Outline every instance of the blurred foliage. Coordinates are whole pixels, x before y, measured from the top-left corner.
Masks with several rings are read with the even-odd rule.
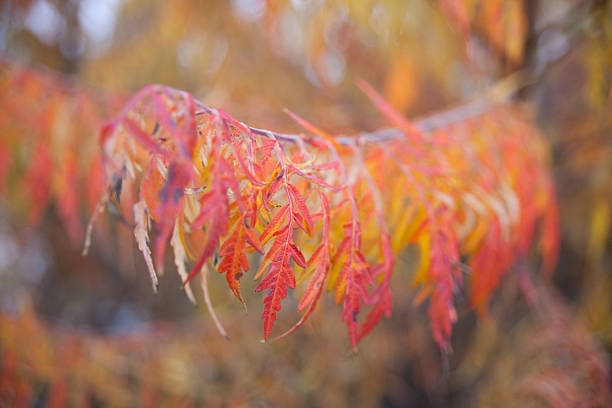
[[[210,1],[1,1],[0,52],[10,61],[41,65],[73,76],[62,84],[63,92],[74,92],[73,77],[97,95],[107,88],[114,94],[133,91],[153,81],[187,89],[207,104],[220,107],[252,125],[296,132],[297,126],[280,112],[284,106],[338,134],[378,128],[382,121],[353,83],[363,76],[403,114],[414,116],[470,98],[515,69],[527,69],[529,81],[518,96],[530,103],[551,146],[561,214],[562,247],[552,286],[538,282],[537,295],[560,291],[538,306],[520,273],[508,276],[487,317],[476,323],[473,315],[461,310],[447,363],[440,358],[426,326],[423,312],[412,308],[413,291],[394,291],[394,315],[350,354],[332,307],[314,317],[302,332],[266,346],[255,343],[257,319],[236,318],[241,308],[213,281],[213,301],[233,340],[227,342],[214,331],[208,317],[192,309],[180,291],[166,290],[153,297],[128,229],[110,226],[97,231],[92,255],[83,259],[67,241],[78,234],[72,210],[42,211],[35,227],[26,226],[33,205],[44,209],[47,195],[61,197],[67,163],[79,168],[83,187],[93,175],[86,150],[96,148],[94,127],[118,109],[105,98],[93,106],[77,92],[51,112],[40,113],[27,97],[37,81],[14,84],[14,110],[0,113],[0,125],[24,153],[14,158],[0,152],[0,173],[10,160],[22,163],[34,150],[27,140],[44,139],[51,145],[66,141],[74,150],[49,150],[60,171],[49,178],[41,199],[32,200],[26,190],[12,198],[1,193],[0,254],[0,404],[30,406],[47,401],[50,406],[78,405],[293,406],[511,406],[606,406],[609,402],[609,361],[612,348],[612,142],[610,123],[612,107],[612,5],[606,1],[557,0],[517,1],[442,0],[438,1]],[[52,122],[75,117],[52,134],[32,133],[30,119],[42,115]],[[79,218],[80,226],[96,201],[86,200]],[[163,276],[170,284],[180,285],[175,277]],[[18,112],[25,102],[32,110]],[[178,318],[191,311],[193,319]],[[407,280],[394,287],[410,287]],[[537,267],[529,263],[525,274]],[[517,284],[527,296],[518,295]]]
[[[235,336],[231,342],[219,336],[210,322],[200,320],[178,324],[158,323],[152,328],[115,336],[101,336],[78,330],[52,328],[39,321],[30,306],[26,304],[19,315],[0,319],[0,337],[3,353],[0,386],[0,400],[25,407],[44,400],[50,406],[229,406],[336,406],[340,407],[401,406],[509,406],[518,403],[526,407],[553,406],[605,406],[610,402],[607,367],[601,351],[567,309],[548,298],[538,308],[539,314],[516,320],[517,297],[510,296],[495,307],[491,316],[483,321],[463,356],[445,377],[440,371],[441,362],[428,344],[427,329],[404,314],[363,344],[359,355],[350,355],[335,339],[342,332],[338,324],[326,324],[320,333],[306,334],[299,332],[280,343],[265,346],[254,344],[244,332],[244,323],[230,323],[229,329]]]

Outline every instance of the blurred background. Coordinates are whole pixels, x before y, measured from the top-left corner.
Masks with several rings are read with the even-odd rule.
[[[295,0],[169,1],[117,0],[21,0],[0,3],[0,406],[385,406],[606,406],[610,401],[609,359],[612,352],[612,245],[610,237],[612,202],[612,4],[607,1],[561,0],[316,1]],[[301,330],[281,341],[261,345],[260,297],[254,294],[251,279],[243,279],[248,314],[225,287],[223,276],[211,276],[212,301],[232,340],[226,341],[216,331],[204,307],[194,308],[184,295],[170,259],[157,296],[152,293],[146,269],[128,228],[108,218],[96,232],[89,256],[80,256],[84,227],[100,193],[97,133],[101,123],[116,114],[127,96],[149,83],[161,83],[189,91],[205,104],[223,109],[252,126],[287,132],[301,131],[281,110],[285,107],[334,134],[350,134],[386,125],[354,81],[363,77],[406,117],[420,117],[464,103],[495,85],[529,106],[550,146],[561,214],[561,247],[559,264],[551,281],[534,282],[540,307],[528,306],[516,274],[508,274],[484,318],[462,309],[453,333],[451,354],[443,358],[432,339],[425,310],[413,306],[411,248],[399,260],[393,279],[394,313],[361,342],[357,353],[352,352],[334,300],[324,299],[317,312]],[[37,152],[40,142],[52,146],[50,158]],[[538,260],[527,260],[523,267],[538,270]],[[297,316],[286,314],[286,323]]]

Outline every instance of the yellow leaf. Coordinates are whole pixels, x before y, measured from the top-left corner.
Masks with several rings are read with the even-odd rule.
[[[399,222],[396,230],[392,238],[392,244],[393,250],[397,253],[414,241],[417,237],[415,236],[426,217],[426,212],[422,209],[417,210],[416,214],[413,206],[411,206],[402,216]]]
[[[413,285],[415,286],[423,284],[427,281],[430,264],[430,238],[429,234],[421,234],[419,238],[418,243],[420,250],[420,257],[419,268],[418,268],[413,281]]]
[[[469,254],[475,251],[478,247],[487,231],[487,223],[484,219],[480,218],[477,223],[475,228],[469,233],[466,239],[461,247],[461,252],[465,254]]]
[[[342,265],[344,264],[346,258],[346,254],[344,251],[341,256],[333,261],[333,262],[328,275],[329,277],[328,290],[331,291],[336,285]]]

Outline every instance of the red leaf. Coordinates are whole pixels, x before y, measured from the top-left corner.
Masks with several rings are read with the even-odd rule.
[[[301,225],[301,221],[298,221],[300,227],[304,229],[310,236],[314,228],[313,222],[311,216],[303,198],[296,187],[291,184],[287,184],[288,189],[287,191],[294,205],[297,209],[305,222],[305,226]]]
[[[368,313],[365,320],[360,329],[358,337],[358,341],[370,332],[380,320],[383,316],[390,317],[392,309],[392,298],[390,290],[390,282],[391,272],[393,268],[394,258],[392,251],[390,236],[385,232],[381,234],[381,248],[383,256],[383,262],[373,267],[372,272],[373,278],[376,278],[382,274],[382,281],[369,295],[369,301],[373,306]]]
[[[286,214],[288,210],[288,206],[283,206],[277,213],[268,224],[262,233],[260,237],[260,241],[264,246],[268,240],[279,230],[280,226],[283,221]]]
[[[314,272],[304,293],[299,303],[298,308],[300,310],[306,309],[301,319],[290,329],[277,338],[282,338],[292,333],[302,325],[313,311],[322,292],[324,286],[324,282],[330,269],[329,240],[329,223],[330,219],[328,202],[326,196],[319,191],[319,195],[322,205],[323,220],[322,243],[313,253],[307,263],[307,268],[313,268]]]
[[[305,262],[303,256],[295,246],[292,239],[293,231],[293,217],[288,217],[287,224],[282,228],[276,232],[273,247],[269,250],[264,259],[264,264],[269,267],[268,273],[255,289],[257,292],[267,289],[268,291],[264,299],[264,309],[262,315],[264,322],[264,339],[269,339],[273,325],[276,318],[276,313],[281,310],[281,302],[287,295],[287,287],[294,289],[296,284],[294,274],[291,265],[291,260],[297,263],[305,266]],[[278,214],[286,214],[289,210],[290,204],[287,204]],[[284,218],[282,215],[279,219]]]
[[[245,271],[248,271],[249,266],[245,252],[244,227],[238,226],[233,234],[224,242],[219,251],[219,255],[222,259],[217,268],[218,272],[225,274],[228,285],[235,295],[243,304],[245,303],[240,291],[240,279]]]
[[[244,273],[250,269],[246,255],[246,248],[245,243],[247,242],[254,248],[260,252],[263,252],[259,240],[244,223],[244,217],[236,219],[236,226],[228,239],[224,242],[219,251],[219,255],[222,259],[217,268],[218,272],[226,274],[226,279],[230,288],[236,296],[243,304],[245,303],[240,291],[240,279]]]
[[[382,114],[388,118],[392,123],[402,128],[411,134],[411,136],[418,138],[421,137],[421,132],[410,122],[400,114],[379,94],[374,89],[371,85],[362,79],[357,79],[357,85],[372,101]]]
[[[205,262],[214,254],[215,249],[219,246],[220,240],[228,231],[229,217],[229,200],[227,194],[227,187],[223,179],[223,175],[227,168],[223,159],[218,157],[216,162],[212,162],[214,176],[212,185],[209,192],[200,198],[201,206],[201,213],[193,222],[195,227],[201,226],[207,221],[209,221],[206,231],[207,235],[206,244],[197,262],[184,283],[185,284],[195,277],[200,271]]]

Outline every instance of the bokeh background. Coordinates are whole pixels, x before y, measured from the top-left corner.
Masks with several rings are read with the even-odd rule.
[[[125,97],[152,82],[187,90],[208,105],[222,108],[249,125],[289,132],[301,131],[281,110],[286,107],[334,134],[351,134],[384,126],[383,120],[354,82],[363,77],[406,117],[419,117],[465,103],[494,86],[529,106],[550,146],[561,214],[561,247],[559,263],[551,281],[535,281],[536,306],[528,301],[515,274],[508,274],[485,317],[462,308],[453,333],[452,354],[442,357],[431,336],[425,310],[412,306],[415,292],[410,283],[414,251],[409,248],[399,260],[393,279],[394,311],[352,353],[334,301],[326,298],[317,312],[301,330],[282,341],[260,344],[260,302],[249,279],[244,279],[243,290],[249,309],[247,314],[224,285],[222,276],[211,277],[212,301],[232,340],[226,341],[216,331],[204,307],[194,308],[186,298],[174,273],[161,276],[160,294],[152,294],[145,266],[128,229],[108,217],[96,231],[90,255],[80,256],[84,225],[95,204],[96,194],[84,188],[69,201],[63,176],[51,177],[51,192],[31,191],[24,180],[37,175],[36,170],[9,173],[0,190],[0,406],[383,406],[606,406],[610,401],[609,361],[612,350],[612,246],[610,237],[612,202],[612,4],[607,1],[559,0],[320,1],[290,0],[175,1],[109,0],[26,0],[0,2],[0,40],[1,138],[52,144],[59,174],[78,174],[82,183],[96,176],[94,157],[99,126],[118,112]],[[0,175],[8,163],[26,160],[0,153]],[[525,269],[538,270],[538,259],[526,260]],[[288,323],[296,318],[288,312],[281,317]]]

